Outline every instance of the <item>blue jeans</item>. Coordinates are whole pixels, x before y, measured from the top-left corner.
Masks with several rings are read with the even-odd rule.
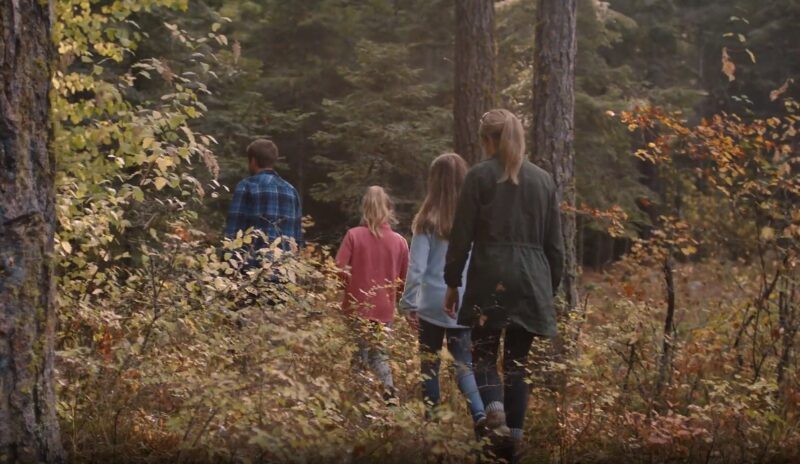
[[[484,405],[479,392],[472,366],[471,344],[470,329],[462,329],[444,328],[419,319],[419,339],[421,355],[421,370],[423,377],[422,387],[424,400],[433,405],[438,405],[440,401],[439,369],[441,362],[439,354],[443,346],[443,341],[446,337],[448,350],[455,360],[455,370],[458,387],[467,400],[473,420],[476,421],[485,416]]]
[[[393,377],[389,361],[389,356],[387,347],[385,346],[386,330],[391,325],[363,319],[357,319],[355,323],[355,329],[361,332],[357,340],[357,349],[354,354],[353,363],[353,367],[360,369],[369,369],[376,375],[383,385],[387,392],[394,392],[394,386]]]

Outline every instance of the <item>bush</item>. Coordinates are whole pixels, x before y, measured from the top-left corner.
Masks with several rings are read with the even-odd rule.
[[[336,276],[326,255],[309,250],[301,257],[281,254],[280,248],[271,249],[273,263],[250,268],[238,247],[251,239],[247,236],[228,242],[223,251],[175,236],[160,250],[145,249],[142,267],[110,269],[108,278],[90,297],[75,291],[76,300],[66,302],[73,311],[62,311],[60,350],[60,398],[66,438],[76,460],[121,459],[138,460],[255,460],[271,462],[311,462],[341,460],[424,460],[431,455],[447,455],[458,462],[469,458],[476,447],[468,421],[455,421],[455,414],[444,409],[436,423],[426,422],[416,388],[418,380],[414,336],[403,324],[396,330],[391,342],[394,366],[404,405],[390,410],[384,405],[376,380],[351,368],[351,359],[358,334],[338,308]]]

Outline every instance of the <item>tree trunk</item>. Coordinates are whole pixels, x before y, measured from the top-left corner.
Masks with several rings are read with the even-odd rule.
[[[550,171],[555,181],[560,201],[569,206],[575,206],[574,161],[574,113],[575,101],[574,88],[575,62],[577,45],[576,28],[577,0],[539,0],[537,4],[537,20],[535,34],[533,121],[533,149],[535,159]],[[565,269],[563,285],[568,311],[576,310],[578,303],[577,287],[578,267],[576,251],[576,218],[574,213],[562,212],[562,227],[565,251]]]
[[[455,150],[470,164],[474,164],[483,158],[478,131],[482,115],[493,107],[495,87],[494,0],[455,0],[456,31],[455,44],[455,100],[454,104],[455,140]]]
[[[666,306],[667,304],[662,345],[662,351],[659,363],[659,373],[656,388],[656,397],[660,398],[664,388],[671,383],[672,375],[672,368],[674,353],[674,347],[676,331],[674,319],[676,306],[674,278],[674,266],[672,257],[673,251],[670,249],[665,259],[663,269],[666,295]]]
[[[785,279],[778,296],[779,333],[782,334],[782,345],[776,371],[777,375],[776,382],[781,396],[785,391],[786,370],[790,368],[794,346],[794,341],[799,328],[798,324],[795,304],[796,294],[796,284]]]
[[[54,390],[54,343],[55,313],[53,285],[55,212],[54,207],[54,176],[55,160],[50,150],[49,101],[50,67],[55,52],[50,37],[50,14],[48,2],[39,0],[3,0],[0,4],[0,151],[0,462],[63,462],[63,450],[60,442]]]

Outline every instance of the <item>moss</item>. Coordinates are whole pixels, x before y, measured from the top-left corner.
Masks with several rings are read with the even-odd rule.
[[[37,74],[41,79],[45,81],[49,80],[51,75],[52,61],[41,58],[34,59],[34,68]]]
[[[42,294],[39,287],[40,281],[34,277],[39,275],[39,273],[32,273],[33,275],[24,280],[21,286],[11,288],[12,298],[21,301],[20,307],[24,308],[17,314],[16,329],[20,334],[27,334],[32,330],[38,333],[46,329],[46,322],[47,312],[45,306],[39,303]],[[31,348],[31,362],[27,367],[30,374],[35,376],[42,369],[46,355],[45,351],[47,346],[45,338],[37,335]],[[25,311],[26,306],[28,307],[33,306],[33,311]]]
[[[44,368],[46,356],[46,349],[47,345],[45,341],[45,337],[40,337],[36,338],[32,348],[31,362],[29,368],[29,373],[33,376],[37,376]]]

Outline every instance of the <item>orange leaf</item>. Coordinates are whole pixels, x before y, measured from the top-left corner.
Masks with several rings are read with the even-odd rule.
[[[730,59],[728,52],[727,47],[723,47],[722,52],[722,71],[728,78],[731,82],[735,80],[735,75],[736,67],[734,63]]]
[[[790,84],[793,83],[793,79],[787,79],[781,87],[770,92],[770,100],[773,101],[777,100],[782,95],[787,91]]]

